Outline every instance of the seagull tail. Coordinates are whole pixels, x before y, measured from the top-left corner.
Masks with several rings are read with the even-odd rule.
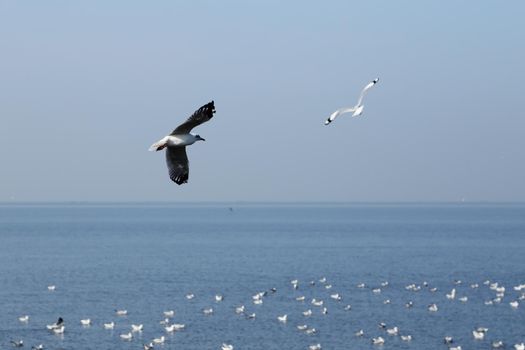
[[[159,151],[163,149],[167,146],[167,140],[165,139],[163,139],[153,144],[149,147],[148,151]]]

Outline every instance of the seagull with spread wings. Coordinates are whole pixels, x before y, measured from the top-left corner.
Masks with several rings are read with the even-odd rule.
[[[191,145],[197,141],[206,141],[199,135],[189,133],[195,127],[210,120],[215,112],[214,100],[207,104],[201,107],[196,111],[183,123],[178,126],[170,135],[166,136],[152,145],[149,149],[151,151],[159,151],[166,148],[166,160],[169,172],[170,179],[179,185],[187,183],[189,175],[189,163],[185,147]]]
[[[356,105],[352,107],[344,107],[337,110],[330,115],[324,124],[327,125],[337,118],[339,115],[351,112],[353,112],[352,116],[357,117],[361,115],[363,111],[364,105],[362,104],[365,93],[380,80],[377,78],[367,84],[362,90]]]

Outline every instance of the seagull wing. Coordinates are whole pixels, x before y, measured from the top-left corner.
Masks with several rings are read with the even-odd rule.
[[[168,147],[166,153],[166,160],[169,172],[170,179],[179,185],[187,183],[189,175],[189,163],[188,158],[186,152],[186,147]]]
[[[214,101],[212,101],[207,104],[201,107],[197,110],[183,123],[176,128],[170,135],[180,134],[184,134],[188,133],[195,127],[210,120],[215,112]]]
[[[356,107],[343,107],[333,112],[328,118],[325,122],[325,126],[329,124],[339,116],[339,115],[350,112],[354,112],[356,109]]]
[[[362,101],[366,92],[373,86],[377,83],[379,79],[374,79],[374,80],[368,83],[362,90],[357,103],[357,106],[360,106],[362,103]]]

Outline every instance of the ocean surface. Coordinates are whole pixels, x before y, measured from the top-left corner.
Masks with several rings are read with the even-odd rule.
[[[26,348],[42,343],[48,349],[142,349],[142,344],[162,335],[166,336],[165,344],[154,347],[164,349],[220,349],[222,343],[232,344],[235,349],[307,349],[310,345],[320,343],[324,349],[444,349],[443,336],[450,336],[464,349],[490,349],[492,340],[502,340],[508,349],[525,340],[525,299],[516,310],[509,305],[523,294],[512,287],[525,283],[525,205],[485,204],[398,205],[258,204],[91,204],[2,204],[0,208],[0,349],[11,348],[10,341],[23,339]],[[164,310],[176,310],[172,322],[186,324],[184,331],[168,334],[160,323]],[[406,342],[378,327],[380,322],[399,327],[399,334],[412,335],[412,341]],[[62,336],[53,334],[45,328],[60,316],[65,319],[66,329]],[[506,288],[501,303],[484,304],[496,297],[496,292],[483,283],[487,280]],[[128,341],[122,341],[118,335],[129,332],[131,323],[144,324],[144,330]],[[489,328],[484,340],[473,340],[472,331],[479,326]],[[246,314],[256,313],[255,320],[236,314],[234,307],[245,304]],[[252,295],[268,290],[261,305],[253,305]],[[295,327],[302,324],[316,328],[316,334],[308,335]],[[312,298],[323,301],[328,313],[321,314],[322,307],[311,305]],[[371,337],[385,338],[384,346],[371,345]],[[102,325],[112,320],[116,323],[115,330],[105,330]],[[120,317],[115,315],[115,309],[128,309],[128,316]],[[450,300],[445,297],[454,287],[457,291],[456,300]],[[91,327],[81,327],[80,319],[92,319]],[[277,316],[288,314],[287,324],[277,322]],[[429,312],[427,308],[430,303],[437,303],[438,312]],[[342,302],[329,298],[334,292],[342,295]],[[21,315],[30,315],[29,323],[18,322]],[[410,283],[420,287],[420,291],[406,290]],[[210,307],[215,310],[207,317],[201,310]],[[224,295],[224,302],[215,302],[215,294]],[[306,318],[301,312],[312,309],[313,315]],[[298,279],[298,290],[292,288],[292,279]],[[362,338],[353,334],[360,329],[365,330]],[[305,302],[298,302],[294,298],[305,295]],[[185,297],[189,292],[196,296],[191,301]],[[56,291],[47,290],[48,285],[56,285]],[[466,302],[458,301],[463,296],[469,297]],[[381,293],[371,292],[381,286]],[[404,306],[411,300],[414,307]]]

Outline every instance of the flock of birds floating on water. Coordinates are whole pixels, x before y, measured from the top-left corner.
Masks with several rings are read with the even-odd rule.
[[[170,179],[177,184],[180,185],[188,182],[189,174],[189,163],[185,147],[193,144],[198,141],[206,141],[199,135],[190,133],[192,129],[210,120],[216,111],[213,100],[197,110],[184,122],[178,126],[168,135],[164,137],[150,146],[149,151],[160,151],[166,148],[166,161]],[[331,123],[339,116],[351,112],[353,117],[357,117],[361,115],[364,109],[363,100],[366,92],[376,84],[380,80],[377,78],[367,84],[361,92],[356,105],[352,107],[344,107],[337,110],[331,114],[325,122],[325,126]]]
[[[383,322],[378,322],[378,328],[373,331],[361,329],[356,330],[354,336],[360,338],[368,338],[371,343],[378,346],[382,346],[388,342],[389,337],[398,337],[404,342],[410,343],[414,337],[407,330],[401,329],[395,325],[388,325]],[[304,295],[294,295],[295,302],[305,305],[305,310],[301,313],[305,321],[295,325],[297,331],[309,335],[314,335],[318,332],[316,328],[306,322],[313,313],[327,315],[328,309],[325,300],[318,298],[307,299]],[[311,287],[319,285],[328,292],[328,297],[346,311],[351,311],[352,305],[344,303],[344,296],[340,293],[332,291],[332,286],[324,277],[316,281],[312,280],[306,284]],[[167,310],[160,315],[161,321],[159,322],[165,333],[170,334],[186,330],[186,325],[182,323],[175,323],[171,321],[177,312],[173,310]],[[487,280],[481,284],[494,293],[493,297],[484,301],[484,305],[502,304],[507,291],[504,285]],[[417,292],[424,290],[442,297],[444,292],[439,293],[437,288],[426,282],[421,284],[412,283],[404,287],[405,291]],[[517,298],[508,302],[509,308],[517,310],[525,297],[525,283],[514,286],[512,290],[517,292]],[[255,293],[251,297],[251,302],[255,305],[262,305],[267,297],[277,292],[276,287]],[[60,316],[57,321],[45,326],[50,332],[62,336],[66,330],[66,322]],[[123,341],[133,341],[135,334],[143,331],[144,324],[131,324],[129,331],[118,336]],[[469,300],[466,296],[458,297],[455,286],[463,283],[459,280],[455,280],[453,288],[444,294],[446,300],[450,301],[457,300],[464,303]],[[236,306],[232,313],[250,320],[256,319],[256,313],[248,311],[244,303]],[[389,287],[389,282],[383,281],[376,287],[370,287],[361,282],[355,286],[361,289],[369,289],[374,295],[380,295],[383,290]],[[165,335],[159,335],[143,345],[143,349],[150,350],[165,343],[167,339]],[[480,326],[472,328],[472,338],[478,341],[484,340],[489,331],[487,327]],[[443,341],[450,350],[462,350],[461,346],[450,334],[443,334]],[[492,349],[503,349],[507,344],[500,339],[496,339],[491,342]],[[275,315],[275,321],[286,325],[288,321],[288,314]],[[76,321],[83,327],[93,326],[90,317]],[[112,331],[115,327],[115,320],[99,325],[104,329]],[[433,303],[426,306],[429,313],[439,312],[439,304]],[[202,315],[211,316],[215,312],[213,307],[202,308]],[[123,317],[128,315],[128,311],[124,309],[114,310],[114,316]],[[299,279],[290,280],[291,288],[297,292],[300,284]],[[220,350],[234,350],[234,344],[224,343],[220,346]],[[18,318],[19,322],[26,324],[30,322],[30,315],[23,315]],[[11,340],[11,344],[15,347],[24,347],[24,340]],[[525,350],[525,342],[520,342],[512,345],[515,350]],[[323,346],[319,343],[309,345],[308,350],[321,350]],[[215,304],[224,301],[224,295],[218,294],[214,298]],[[414,307],[414,303],[409,300],[403,305],[408,309]],[[31,349],[40,350],[44,349],[44,344],[33,345]],[[187,293],[184,298],[191,300],[197,297],[192,293]],[[474,283],[469,286],[474,290],[480,288],[480,284]],[[47,287],[50,292],[55,291],[55,285]],[[386,305],[391,303],[390,299],[385,299],[382,303]]]

